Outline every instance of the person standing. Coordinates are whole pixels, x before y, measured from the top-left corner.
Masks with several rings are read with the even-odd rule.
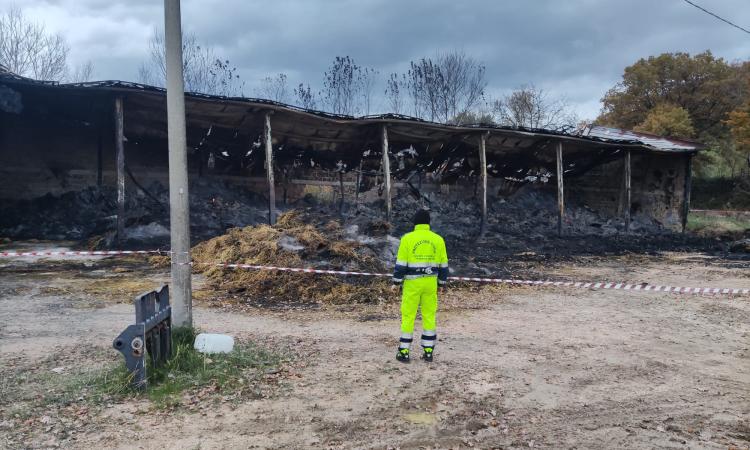
[[[401,237],[393,278],[394,285],[402,285],[401,318],[401,334],[397,356],[398,361],[406,363],[410,362],[410,352],[417,310],[421,309],[422,325],[421,345],[423,349],[422,359],[427,362],[432,362],[436,339],[436,314],[438,306],[438,287],[442,291],[447,282],[449,270],[447,252],[443,238],[430,230],[430,212],[421,208],[414,216],[414,230]]]

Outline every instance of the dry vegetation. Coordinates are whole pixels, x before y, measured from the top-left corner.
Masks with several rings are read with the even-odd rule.
[[[266,265],[296,268],[306,267],[327,268],[354,271],[383,272],[387,270],[372,249],[360,243],[346,240],[340,222],[331,221],[315,226],[312,218],[298,211],[290,211],[279,217],[277,224],[273,226],[263,225],[230,229],[226,234],[199,244],[193,250],[195,270],[206,275],[210,287],[245,299],[272,302],[279,300],[307,303],[377,303],[387,300],[388,280],[354,277],[346,280],[333,275],[307,274],[222,268],[215,265],[219,262],[237,264]]]

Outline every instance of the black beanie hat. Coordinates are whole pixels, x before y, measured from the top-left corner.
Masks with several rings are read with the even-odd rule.
[[[430,223],[430,214],[428,210],[425,209],[421,209],[416,212],[413,219],[414,225],[424,224],[429,225]]]

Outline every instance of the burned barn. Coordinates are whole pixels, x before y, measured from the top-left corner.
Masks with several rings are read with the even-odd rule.
[[[264,100],[186,94],[186,108],[193,235],[200,238],[222,233],[225,228],[273,220],[276,210],[301,202],[327,205],[333,214],[362,215],[362,205],[368,205],[366,213],[397,222],[406,204],[421,204],[455,217],[474,234],[512,230],[524,233],[542,221],[543,232],[558,233],[678,231],[684,229],[689,203],[691,161],[699,145],[595,126],[576,133],[479,125],[450,126],[392,114],[354,118],[297,108]],[[114,229],[120,237],[165,233],[168,222],[166,211],[168,175],[166,92],[162,89],[120,81],[62,84],[41,82],[0,73],[0,191],[0,237],[84,239]]]

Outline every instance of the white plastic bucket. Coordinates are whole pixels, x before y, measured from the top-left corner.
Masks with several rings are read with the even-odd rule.
[[[232,336],[220,334],[201,333],[195,338],[194,347],[198,352],[207,354],[218,353],[229,353],[233,350],[234,340]]]

